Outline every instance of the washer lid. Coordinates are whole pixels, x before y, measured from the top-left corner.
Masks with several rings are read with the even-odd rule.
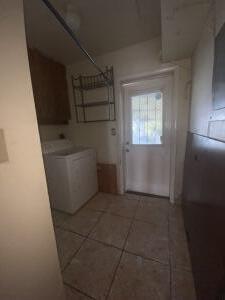
[[[49,154],[60,151],[72,148],[73,146],[73,142],[67,139],[58,139],[60,140],[55,140],[43,142],[42,145],[42,153],[45,154]]]
[[[63,157],[68,156],[79,153],[84,152],[85,152],[91,149],[92,148],[90,148],[79,146],[75,147],[71,147],[67,149],[61,150],[54,153],[52,153],[52,155],[60,157],[61,156]]]

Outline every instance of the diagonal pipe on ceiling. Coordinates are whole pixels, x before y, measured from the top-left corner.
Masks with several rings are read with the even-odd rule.
[[[62,26],[65,30],[75,42],[78,47],[88,59],[94,66],[102,75],[106,81],[108,83],[109,83],[109,79],[95,61],[90,55],[87,51],[83,46],[73,31],[68,25],[64,19],[54,6],[52,5],[50,1],[46,0],[41,0],[51,12]]]

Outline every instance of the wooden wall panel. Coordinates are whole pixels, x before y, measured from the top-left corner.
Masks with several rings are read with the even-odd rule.
[[[184,203],[183,207],[185,226],[187,233],[193,268],[195,283],[197,291],[198,299],[204,300],[225,299],[219,295],[225,295],[225,201],[225,143],[201,136],[189,133],[186,152],[183,193]]]
[[[100,164],[99,162],[98,167],[98,179],[99,191],[102,192],[116,194],[117,192],[117,176],[116,165],[112,164]]]

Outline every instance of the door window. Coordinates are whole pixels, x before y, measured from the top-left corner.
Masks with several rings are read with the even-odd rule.
[[[162,144],[163,126],[163,93],[160,91],[150,93],[131,97],[131,103],[132,139],[132,144],[137,145],[158,145]]]

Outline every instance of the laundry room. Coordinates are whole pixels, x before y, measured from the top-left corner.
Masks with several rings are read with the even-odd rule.
[[[42,299],[69,300],[82,299],[139,300],[150,299],[197,300],[187,235],[183,218],[184,171],[191,173],[192,169],[185,168],[185,156],[189,155],[190,165],[199,158],[186,150],[191,147],[189,127],[201,119],[197,113],[199,85],[192,87],[193,65],[193,55],[211,7],[208,0],[201,1],[133,0],[18,0],[10,1],[0,0],[4,4],[0,10],[0,32],[4,39],[0,46],[0,59],[5,71],[0,78],[0,94],[2,103],[0,111],[0,170],[2,190],[0,194],[4,201],[10,220],[5,219],[4,266],[4,287],[0,286],[0,299],[38,300]],[[196,57],[196,82],[198,82],[198,62],[199,57]],[[190,122],[190,108],[193,114]]]
[[[190,60],[185,59],[171,63],[161,63],[161,53],[160,26],[156,16],[160,14],[159,7],[155,3],[154,20],[155,24],[151,30],[146,31],[146,23],[150,22],[144,9],[149,9],[147,1],[137,3],[137,8],[131,7],[126,12],[125,5],[120,3],[102,4],[101,18],[98,11],[86,6],[82,0],[75,3],[71,1],[25,1],[25,18],[29,63],[47,183],[60,263],[62,271],[73,269],[71,259],[82,243],[79,239],[89,237],[121,248],[127,229],[127,224],[119,225],[121,221],[103,217],[103,221],[99,221],[100,213],[109,211],[116,216],[132,217],[140,193],[144,195],[154,194],[170,198],[172,202],[180,200],[182,184],[179,174],[182,174],[185,149],[185,130],[188,120],[188,83],[190,79]],[[134,138],[139,139],[137,149],[143,149],[145,144],[153,144],[154,153],[142,152],[143,162],[136,158],[125,158],[131,150],[129,131],[130,127],[126,112],[133,108],[126,107],[126,95],[130,93],[146,93],[157,88],[163,90],[165,102],[170,101],[173,89],[174,97],[173,104],[164,104],[164,116],[160,110],[160,99],[155,101],[160,94],[152,94],[145,107],[145,98],[138,100],[138,110],[144,126],[138,120],[139,131]],[[162,141],[161,135],[165,135],[164,143],[168,143],[166,135],[174,135],[173,131],[166,133],[166,129],[160,129],[160,119],[170,115],[169,105],[173,105],[179,114],[173,116],[178,125],[177,138],[171,148],[160,154],[158,146]],[[180,151],[172,166],[160,163],[161,156],[167,157],[170,165],[169,153],[175,153],[177,146]],[[128,18],[136,18],[137,11],[139,16],[131,31],[130,26],[123,24],[123,33],[117,36],[121,29],[124,15]],[[149,164],[156,169],[168,170],[168,175],[152,170],[150,175],[148,168],[141,167],[149,155],[153,157]],[[175,184],[171,187],[169,170],[174,168]],[[98,298],[103,291],[96,289],[87,292]],[[125,199],[119,197],[126,191],[134,191],[138,194],[126,194]],[[112,226],[116,226],[112,237],[108,232]],[[115,17],[119,18],[120,24],[112,24]],[[147,118],[153,119],[152,123],[146,123]],[[74,286],[69,275],[68,283]],[[155,132],[156,121],[159,127]],[[117,16],[120,8],[122,14]],[[153,181],[152,187],[148,182]],[[147,115],[143,112],[147,108]],[[115,201],[119,199],[123,202]]]
[[[135,17],[137,7],[131,6],[127,12],[124,4],[102,4],[101,19],[98,11],[86,6],[82,0],[75,4],[71,1],[25,1],[25,23],[30,71],[49,197],[60,263],[62,272],[75,272],[71,262],[74,255],[82,245],[84,239],[90,238],[120,248],[128,247],[123,243],[129,227],[126,219],[122,225],[122,218],[132,218],[141,195],[157,195],[170,198],[171,202],[180,201],[182,182],[179,175],[183,170],[186,132],[182,129],[187,127],[189,102],[188,85],[190,78],[190,59],[185,59],[170,63],[161,63],[160,23],[156,21],[159,7],[155,4],[154,20],[155,24],[151,30],[144,31],[146,24],[150,21],[144,11],[149,7],[146,1],[138,5],[138,20],[132,25],[134,30],[124,25],[123,32],[118,36],[125,14],[127,19]],[[133,114],[139,121],[133,118],[133,127],[138,126],[138,131],[129,134],[131,127],[127,112],[133,109],[126,99],[135,99],[137,108]],[[105,293],[105,288],[89,290],[86,286],[82,287],[86,272],[80,282],[81,290],[97,298]],[[178,124],[177,139],[173,130],[172,118]],[[159,153],[161,143],[170,145],[169,136],[173,137],[171,146],[167,146]],[[173,162],[169,159],[179,146],[179,153]],[[66,282],[74,288],[73,279],[69,274]],[[120,19],[120,24],[111,25],[116,16]],[[175,184],[172,185],[170,170],[173,170]],[[166,260],[166,253],[160,253],[160,260]],[[162,123],[170,123],[171,133]],[[147,149],[146,144],[153,145],[151,153]],[[171,113],[170,106],[174,107],[177,115]],[[145,256],[141,249],[135,251]],[[160,101],[164,101],[164,113]],[[122,11],[118,17],[119,6]],[[95,258],[91,256],[89,264]],[[115,227],[111,235],[111,227]]]
[[[71,25],[76,36],[81,38],[90,48],[90,53],[94,58],[95,64],[92,63],[77,45],[52,12],[40,1],[25,1],[25,20],[31,76],[39,127],[40,138],[42,142],[63,138],[68,139],[75,145],[93,148],[96,153],[98,181],[98,187],[102,192],[117,193],[123,193],[126,189],[124,155],[124,106],[123,101],[124,87],[128,84],[169,72],[174,73],[174,87],[176,95],[179,100],[176,106],[177,111],[182,113],[182,118],[178,117],[177,122],[182,125],[178,128],[178,139],[175,143],[174,150],[179,146],[180,150],[174,166],[176,170],[176,184],[174,188],[174,198],[179,199],[182,187],[182,182],[179,176],[182,172],[185,149],[185,139],[186,135],[184,129],[188,122],[188,89],[187,85],[190,79],[190,61],[186,59],[177,61],[173,63],[161,63],[161,41],[159,35],[160,26],[155,24],[155,31],[145,33],[140,25],[139,32],[135,32],[135,36],[130,32],[130,28],[123,28],[127,38],[122,41],[116,40],[119,28],[113,28],[111,23],[117,8],[105,5],[105,13],[111,19],[104,25],[104,15],[97,23],[98,11],[94,16],[90,9],[85,10],[85,5],[78,2],[75,6],[69,5],[62,1],[51,1],[57,11]],[[106,27],[113,34],[105,36],[105,30],[101,33],[102,26]],[[130,18],[135,14],[131,8],[125,14]],[[146,3],[144,3],[140,13],[147,19],[144,10]],[[83,85],[83,89],[80,88],[80,80]],[[109,85],[107,82],[106,78],[109,78]],[[145,40],[150,35],[151,39]],[[175,68],[180,72],[174,72]],[[91,42],[95,37],[96,41]]]
[[[116,153],[117,141],[116,136],[117,132],[115,123],[116,117],[115,95],[113,65],[102,64],[100,71],[88,61],[86,57],[53,14],[41,1],[25,1],[25,18],[29,60],[31,76],[39,129],[40,137],[43,147],[52,147],[52,140],[57,146],[57,140],[60,139],[59,143],[68,145],[68,139],[73,146],[91,147],[95,153],[97,162],[98,189],[103,192],[117,193],[117,171],[116,164],[117,160]],[[72,6],[64,4],[58,7],[56,6],[72,27],[75,33],[79,33],[81,23],[81,19]],[[87,60],[86,68],[76,72],[70,72],[70,66],[77,61],[85,62]],[[42,23],[38,24],[40,19],[42,19]],[[79,70],[76,66],[74,70]],[[82,184],[87,185],[87,181]]]

